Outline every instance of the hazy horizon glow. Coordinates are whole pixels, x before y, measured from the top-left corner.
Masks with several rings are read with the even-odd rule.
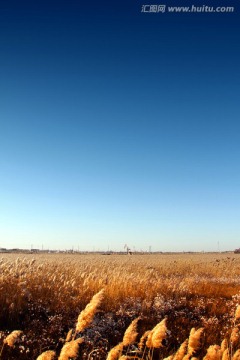
[[[1,23],[0,42],[1,49],[0,64],[1,85],[0,90],[0,247],[15,248],[37,248],[93,250],[122,250],[126,243],[133,249],[147,251],[150,245],[153,251],[203,251],[231,250],[240,247],[240,178],[239,159],[240,153],[239,92],[240,34],[239,7],[236,3],[234,14],[141,14],[141,4],[136,1],[105,5],[94,1],[86,5],[72,0],[68,2],[24,1],[19,4],[16,0],[1,5],[0,12]]]

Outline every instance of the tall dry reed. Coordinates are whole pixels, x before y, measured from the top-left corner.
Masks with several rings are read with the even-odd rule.
[[[137,324],[140,318],[139,316],[138,318],[134,319],[126,330],[123,337],[123,346],[129,346],[129,345],[134,343],[136,340],[138,334],[137,331]]]
[[[4,344],[6,344],[10,347],[13,347],[14,345],[19,339],[23,332],[19,330],[15,330],[9,334],[4,340]]]
[[[119,358],[121,355],[123,349],[123,345],[124,346],[122,342],[118,344],[114,347],[108,352],[107,359],[105,360],[115,360],[119,359]]]
[[[104,297],[104,289],[103,289],[93,296],[91,300],[87,305],[85,309],[83,310],[82,311],[78,317],[77,323],[76,326],[76,332],[80,332],[84,330],[85,328],[89,326],[89,325],[92,321],[95,314]]]
[[[60,360],[69,360],[72,358],[73,358],[77,357],[79,349],[79,346],[82,342],[83,344],[84,339],[80,338],[78,338],[78,339],[67,342],[63,347],[60,354],[59,359]]]
[[[176,353],[174,357],[174,360],[182,360],[185,355],[186,355],[188,347],[188,339],[186,339],[180,346]]]
[[[188,350],[187,352],[191,357],[200,347],[201,336],[204,330],[204,328],[200,328],[197,330],[194,328],[192,328],[190,332],[190,335],[188,341]]]
[[[167,330],[166,323],[166,319],[164,319],[154,327],[152,331],[151,341],[153,349],[154,348],[159,348],[164,345],[162,343],[165,338],[166,338]]]
[[[41,354],[37,357],[37,360],[55,360],[56,358],[56,352],[51,350],[47,350],[49,351],[46,351]]]
[[[222,351],[220,346],[216,345],[212,345],[207,349],[207,353],[203,359],[204,360],[221,360],[222,356]]]

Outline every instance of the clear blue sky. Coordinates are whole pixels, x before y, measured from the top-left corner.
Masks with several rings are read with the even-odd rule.
[[[147,250],[180,251],[219,250],[230,250],[240,247],[240,67],[240,17],[239,2],[207,0],[204,5],[235,5],[235,13],[213,14],[155,14],[141,13],[141,6],[147,3],[138,1],[98,2],[38,0],[30,1],[3,0],[0,4],[0,247],[6,247],[68,249],[73,247],[82,250],[122,250],[126,243],[132,248]],[[184,0],[170,2],[180,6],[193,3]],[[194,5],[203,5],[198,0]],[[169,0],[160,3],[170,4]]]

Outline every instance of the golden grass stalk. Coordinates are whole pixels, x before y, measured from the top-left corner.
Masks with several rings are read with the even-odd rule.
[[[138,344],[139,349],[143,349],[145,346],[146,340],[148,336],[151,332],[151,330],[149,330],[145,332],[144,333],[140,339],[139,343]]]
[[[221,349],[223,353],[228,347],[228,343],[227,339],[223,339],[223,341],[221,343]]]
[[[238,343],[239,339],[239,331],[238,327],[234,327],[231,333],[230,338],[230,342],[232,346],[234,346]]]
[[[13,347],[15,343],[15,342],[19,340],[19,338],[23,332],[19,330],[15,330],[9,334],[4,340],[4,344],[6,344],[11,347]]]
[[[166,319],[163,319],[162,321],[155,326],[152,330],[152,335],[151,340],[153,349],[154,348],[159,348],[163,346],[162,343],[162,342],[166,337],[167,328],[166,325]]]
[[[134,343],[136,340],[138,334],[136,330],[137,330],[137,324],[140,318],[139,316],[138,318],[134,319],[126,330],[123,337],[123,346],[129,346],[129,345]]]
[[[90,323],[91,323],[96,312],[98,307],[102,301],[104,296],[104,289],[103,289],[98,292],[98,293],[94,295],[90,302],[91,303],[88,303],[84,310],[83,309],[78,317],[78,319],[76,327],[76,331],[78,332],[82,331],[87,327],[88,327]]]
[[[188,346],[188,339],[186,339],[180,346],[176,353],[174,357],[174,360],[182,360],[185,355],[186,355]]]
[[[187,355],[184,355],[183,360],[189,360],[193,357],[189,354],[185,354]]]
[[[200,341],[202,333],[204,329],[205,328],[200,328],[197,330],[194,328],[192,328],[190,332],[190,334],[188,342],[188,354],[192,356],[199,348],[200,346]]]
[[[135,356],[131,356],[123,355],[119,357],[118,360],[134,360],[132,359],[139,360],[137,359],[142,360],[141,358]]]
[[[123,349],[123,344],[122,342],[120,343],[110,350],[107,356],[107,359],[105,360],[115,360],[119,359],[120,356]]]
[[[68,342],[72,340],[73,330],[74,329],[70,329],[67,334],[65,341],[66,342]]]
[[[234,354],[232,358],[232,360],[240,360],[240,349],[238,349]]]
[[[223,351],[222,360],[230,360],[229,348],[228,350],[228,348]]]
[[[206,356],[202,359],[207,360],[220,360],[222,357],[222,351],[220,346],[216,345],[211,345],[207,350],[207,352]]]
[[[240,319],[240,305],[238,305],[235,312],[235,316],[234,320],[236,321]]]
[[[71,358],[77,357],[79,348],[79,345],[85,340],[82,338],[78,338],[78,339],[67,342],[63,347],[61,351],[60,355],[58,359],[61,360],[68,360]]]
[[[163,359],[164,360],[173,360],[174,359],[174,355],[169,355],[169,356]]]
[[[52,360],[56,359],[56,352],[51,350],[47,350],[49,351],[46,351],[41,354],[37,357],[37,360]]]
[[[146,346],[146,347],[151,348],[152,348],[152,340],[153,330],[150,330],[147,335]]]

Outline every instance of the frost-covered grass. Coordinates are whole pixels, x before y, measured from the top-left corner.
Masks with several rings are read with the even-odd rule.
[[[240,299],[240,254],[227,254],[131,255],[113,255],[109,256],[72,254],[40,254],[28,255],[2,254],[0,265],[0,338],[1,359],[35,359],[44,351],[53,350],[58,356],[65,343],[65,339],[70,329],[75,329],[78,316],[95,294],[104,288],[104,297],[91,322],[76,338],[83,337],[84,341],[79,346],[78,359],[106,359],[109,350],[121,342],[126,329],[135,318],[140,317],[137,327],[138,336],[135,343],[127,349],[123,349],[122,355],[142,356],[136,351],[138,342],[145,331],[150,330],[165,318],[168,331],[162,347],[151,352],[153,358],[163,358],[175,353],[183,341],[188,338],[192,328],[204,328],[197,356],[202,359],[210,345],[220,345],[223,339],[227,341],[232,354],[240,347],[238,340],[233,345],[230,341],[232,330],[238,327],[234,320],[235,311]],[[21,334],[12,347],[3,343],[9,333],[14,330],[22,330]],[[146,350],[143,356],[151,356]]]

